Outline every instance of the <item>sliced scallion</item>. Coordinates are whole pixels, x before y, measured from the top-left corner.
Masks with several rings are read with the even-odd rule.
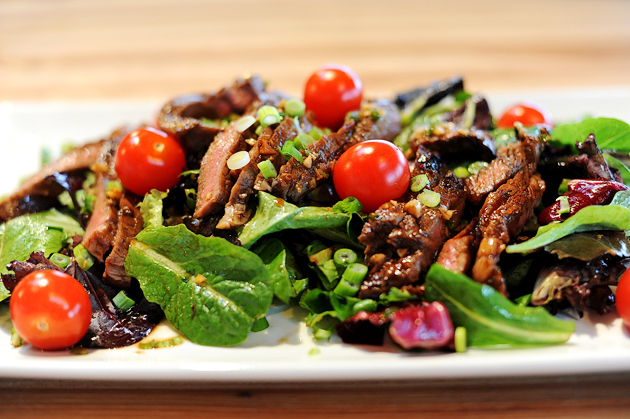
[[[73,248],[73,254],[78,265],[84,270],[88,270],[94,265],[95,259],[83,245],[80,244]]]
[[[265,160],[257,164],[260,171],[266,179],[276,177],[277,173],[276,169],[273,164],[270,160]]]
[[[345,280],[351,283],[357,284],[361,284],[366,275],[368,271],[367,266],[360,263],[353,263],[348,265],[344,271],[342,275],[342,280]]]
[[[413,177],[410,182],[410,188],[412,192],[418,192],[422,190],[428,183],[428,179],[427,175],[423,174],[421,174]]]
[[[71,258],[65,255],[58,253],[53,253],[49,258],[50,261],[61,268],[64,269],[71,263]]]
[[[454,340],[455,348],[456,352],[461,353],[466,352],[467,348],[467,333],[465,328],[460,326],[455,329],[454,336]]]
[[[461,166],[454,169],[453,168],[453,173],[460,179],[464,179],[471,176],[471,174],[466,167]]]
[[[235,127],[238,132],[241,133],[248,129],[249,128],[256,122],[256,118],[250,115],[246,115],[241,118],[235,122]]]
[[[378,303],[374,300],[370,299],[363,299],[354,304],[353,309],[354,314],[358,313],[359,311],[363,311],[372,312],[376,311],[378,307]]]
[[[324,136],[324,132],[318,127],[314,126],[308,134],[317,141],[318,140]]]
[[[301,163],[303,162],[303,157],[299,150],[295,147],[295,145],[293,141],[290,140],[285,143],[280,151],[281,153],[285,158],[285,159],[290,160],[292,156],[293,157]]]
[[[359,290],[360,284],[352,283],[342,278],[334,289],[334,293],[341,296],[350,297],[354,296]]]
[[[294,142],[296,147],[301,150],[306,148],[311,143],[315,142],[314,138],[307,134],[300,134],[295,138]]]
[[[267,126],[275,124],[281,122],[282,119],[277,109],[274,106],[266,105],[259,108],[257,116],[261,126]]]
[[[424,205],[428,207],[436,207],[440,202],[441,197],[439,193],[425,189],[418,195],[417,199]]]
[[[303,115],[305,111],[305,103],[298,99],[292,99],[287,101],[286,101],[284,105],[284,109],[287,115],[291,117],[298,117]]]
[[[246,166],[250,161],[249,153],[243,150],[233,154],[229,157],[227,161],[227,165],[230,170],[237,170],[242,168]]]
[[[483,169],[489,165],[487,162],[483,161],[472,162],[468,167],[468,170],[471,175],[475,175],[477,174]]]
[[[571,207],[570,209],[570,204],[567,196],[561,196],[557,198],[557,200],[560,204],[559,211],[558,209],[558,214],[566,214],[570,213]]]
[[[347,266],[351,264],[356,262],[357,258],[357,254],[352,250],[347,248],[343,248],[337,250],[334,254],[333,258],[335,263],[339,266]]]
[[[124,291],[120,291],[112,300],[113,304],[117,307],[122,311],[126,311],[130,308],[135,304],[135,301],[128,297]]]

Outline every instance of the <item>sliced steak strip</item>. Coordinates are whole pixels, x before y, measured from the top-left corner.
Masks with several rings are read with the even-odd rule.
[[[196,206],[194,214],[194,218],[201,218],[221,210],[228,200],[233,182],[230,176],[229,169],[227,166],[227,161],[231,155],[238,151],[245,149],[245,140],[240,132],[236,128],[235,123],[231,123],[226,130],[219,133],[206,152],[201,163],[200,171],[198,180],[199,184],[197,196]]]
[[[478,282],[488,284],[503,294],[507,294],[504,278],[498,266],[499,257],[509,241],[519,233],[528,219],[532,217],[534,209],[541,199],[546,186],[538,174],[530,175],[529,170],[521,170],[511,179],[488,196],[480,212],[477,229],[481,238],[475,262],[472,268],[472,278]]]
[[[249,106],[259,99],[265,88],[263,81],[258,77],[254,76],[246,79],[241,79],[213,94],[191,94],[178,97],[165,104],[161,110],[158,119],[158,125],[160,129],[178,138],[187,154],[204,153],[217,134],[222,131],[222,127],[205,125],[201,120],[202,118],[213,119],[223,119],[233,114],[243,114]]]
[[[433,262],[444,242],[449,236],[448,221],[456,225],[461,218],[465,203],[465,193],[461,181],[452,174],[437,155],[420,146],[412,175],[425,174],[429,180],[427,187],[435,192],[439,193],[441,198],[439,206],[432,208],[424,206],[414,198],[409,200],[409,194],[406,202],[391,201],[381,206],[364,225],[359,241],[366,246],[365,254],[369,270],[367,278],[361,286],[360,298],[376,298],[393,287],[401,287],[415,283]]]
[[[512,143],[500,148],[497,152],[497,158],[491,161],[489,165],[476,174],[465,179],[464,182],[468,199],[473,205],[481,205],[489,194],[505,183],[517,173],[522,170],[527,170],[531,173],[535,172],[535,168],[542,149],[542,144],[537,136],[528,135],[526,132],[517,130],[517,136],[519,141]]]
[[[124,266],[130,243],[135,236],[143,229],[143,220],[140,210],[137,206],[141,201],[140,197],[126,190],[121,197],[119,203],[118,222],[111,252],[105,261],[105,269],[103,277],[103,281],[110,285],[122,288],[128,288],[131,282],[131,278],[126,273]]]
[[[415,153],[418,146],[423,146],[437,153],[445,159],[477,160],[489,161],[494,158],[496,151],[494,140],[490,134],[485,131],[476,129],[468,129],[459,127],[454,123],[445,123],[429,128],[417,129],[412,135],[410,139],[411,150]]]
[[[293,118],[285,118],[281,121],[270,136],[271,129],[265,129],[261,136],[249,151],[250,161],[246,166],[242,168],[232,189],[230,195],[229,200],[225,207],[225,213],[217,225],[218,229],[227,229],[236,227],[245,224],[249,219],[252,211],[247,209],[247,205],[251,196],[254,192],[254,187],[258,179],[259,175],[263,178],[258,167],[259,163],[270,158],[274,158],[274,160],[281,160],[275,156],[283,157],[278,150],[288,141],[294,139],[298,134],[298,129]]]
[[[3,222],[25,213],[19,209],[24,205],[23,201],[35,201],[51,197],[55,197],[65,190],[54,181],[48,181],[49,178],[57,173],[62,173],[90,168],[101,156],[104,148],[109,143],[105,140],[101,140],[84,146],[73,149],[55,161],[49,164],[36,174],[32,176],[19,186],[18,190],[9,197],[0,202],[0,221]]]
[[[87,250],[100,261],[103,262],[106,254],[111,248],[113,243],[118,223],[118,206],[115,198],[108,196],[107,189],[107,185],[109,178],[101,171],[95,172],[96,180],[95,185],[96,193],[96,198],[92,214],[85,231],[82,243]]]
[[[281,169],[271,185],[273,194],[293,202],[299,202],[310,192],[331,176],[334,165],[339,156],[350,147],[359,142],[384,136],[389,139],[400,131],[400,118],[398,110],[390,103],[386,101],[379,101],[365,104],[357,115],[346,118],[343,126],[336,132],[325,136],[307,147],[308,155],[305,159],[305,165],[292,158]]]

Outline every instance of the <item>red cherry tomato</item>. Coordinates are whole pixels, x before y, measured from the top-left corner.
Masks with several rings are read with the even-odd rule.
[[[381,205],[390,200],[398,198],[406,192],[410,181],[410,171],[408,162],[401,150],[392,143],[382,140],[372,140],[356,144],[341,155],[334,167],[333,174],[333,182],[338,195],[343,199],[350,196],[356,197],[363,205],[365,212],[373,212]]]
[[[509,107],[503,114],[497,123],[497,127],[502,128],[513,128],[515,122],[520,122],[525,126],[529,126],[541,124],[552,125],[552,118],[550,113],[545,109],[536,104],[528,103],[521,103]]]
[[[20,336],[35,347],[46,350],[64,349],[76,344],[86,333],[91,322],[92,312],[90,298],[81,284],[71,276],[59,271],[51,270],[39,270],[26,275],[16,286],[11,296],[10,305],[10,312],[14,327]]]
[[[347,66],[335,64],[329,64],[319,69],[309,77],[305,85],[304,100],[307,110],[311,110],[315,115],[318,125],[335,130],[342,126],[346,113],[359,109],[362,101],[363,88],[361,80],[355,72]]]
[[[627,269],[620,278],[618,282],[615,298],[616,305],[617,311],[626,326],[630,327],[630,269]]]
[[[184,151],[177,141],[166,133],[150,127],[145,127],[132,132],[125,137],[118,146],[115,162],[115,170],[120,180],[125,188],[139,195],[143,195],[154,189],[165,191],[176,184],[179,176],[186,166],[186,159]]]

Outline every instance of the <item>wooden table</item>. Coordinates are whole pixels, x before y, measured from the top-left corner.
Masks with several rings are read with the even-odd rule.
[[[261,74],[274,87],[300,95],[306,75],[324,62],[342,62],[354,68],[362,77],[368,96],[387,94],[455,74],[465,75],[468,90],[477,92],[630,85],[630,2],[618,0],[442,1],[358,0],[305,2],[237,0],[119,0],[97,1],[73,0],[0,0],[0,101],[44,100],[165,99],[186,92],[212,91],[246,72]],[[189,417],[227,417],[382,418],[402,414],[412,417],[540,417],[573,418],[630,416],[630,374],[542,378],[415,382],[342,382],[322,384],[242,385],[216,388],[185,383],[116,383],[6,379],[0,383],[0,417],[62,418],[88,416],[165,418],[185,414]]]

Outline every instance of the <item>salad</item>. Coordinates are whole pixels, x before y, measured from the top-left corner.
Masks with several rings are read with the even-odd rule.
[[[202,345],[235,346],[267,326],[265,317],[271,306],[293,305],[306,311],[305,320],[317,339],[327,340],[335,332],[346,342],[378,345],[389,339],[405,350],[466,350],[467,346],[487,347],[541,346],[565,342],[574,330],[574,322],[552,316],[560,311],[578,316],[585,311],[604,313],[616,310],[624,317],[624,281],[615,289],[628,257],[626,232],[629,228],[626,162],[629,125],[613,119],[588,119],[558,126],[542,108],[519,105],[498,118],[492,116],[484,98],[467,93],[460,78],[443,81],[387,99],[365,100],[359,77],[342,65],[317,71],[307,83],[303,100],[269,90],[258,77],[240,80],[214,94],[187,95],[174,99],[163,106],[156,126],[122,127],[107,139],[70,150],[60,159],[49,163],[0,204],[3,221],[3,298],[11,303],[16,345],[21,337],[41,349],[124,347],[144,339],[164,317],[186,338]],[[82,314],[71,319],[50,303],[51,288]],[[80,287],[68,290],[55,279],[63,271]],[[158,347],[178,344],[178,339],[153,343]],[[56,335],[56,330],[74,330],[71,337]]]

